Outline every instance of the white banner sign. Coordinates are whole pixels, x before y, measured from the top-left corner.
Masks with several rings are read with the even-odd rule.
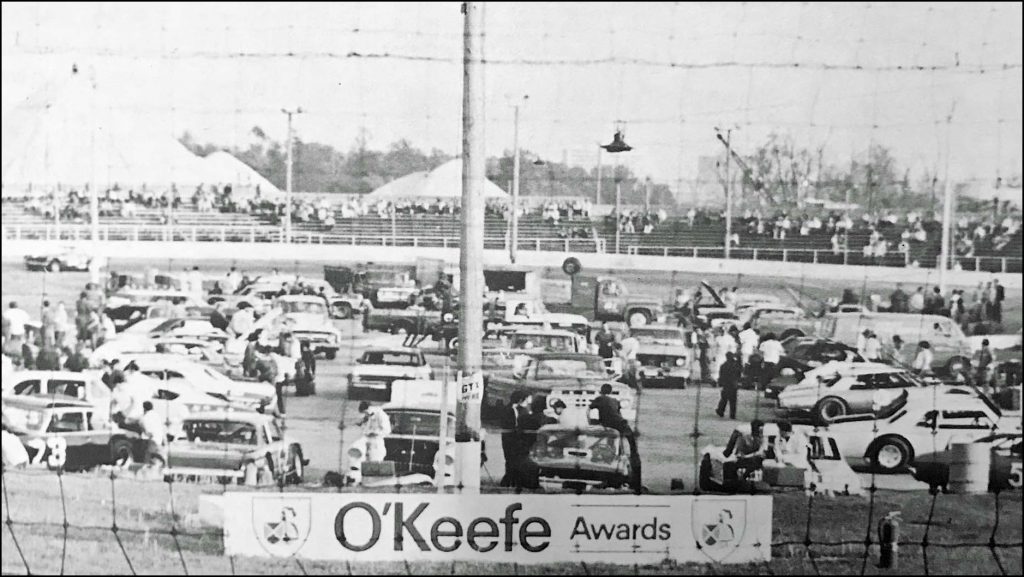
[[[745,563],[771,559],[772,496],[644,496],[490,495],[468,496],[420,494],[276,494],[235,492],[224,495],[226,555],[292,557],[314,560],[383,561],[398,560],[542,563],[560,562],[655,563],[659,561]]]

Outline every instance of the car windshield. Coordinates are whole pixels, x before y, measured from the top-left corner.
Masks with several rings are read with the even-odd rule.
[[[307,301],[282,301],[282,306],[284,313],[304,313],[320,315],[327,315],[326,306],[323,302]]]
[[[404,285],[405,277],[403,273],[388,271],[367,271],[365,274],[365,280],[376,283],[383,283],[393,285]]]
[[[156,334],[168,332],[177,328],[183,326],[183,322],[179,319],[169,319],[159,324],[149,332]]]
[[[220,443],[238,445],[258,445],[258,440],[256,428],[252,423],[226,421],[189,421],[185,423],[184,428],[187,437],[190,442],[205,443]]]
[[[391,421],[393,435],[411,435],[436,437],[440,435],[440,422],[439,413],[426,411],[414,411],[397,410],[393,411],[386,411]],[[454,421],[451,415],[449,419],[448,436],[454,436]]]
[[[419,366],[423,364],[421,357],[417,354],[413,353],[397,352],[381,352],[369,351],[364,353],[361,359],[361,364],[382,365]]]
[[[641,328],[631,329],[630,334],[636,338],[641,342],[668,341],[680,341],[684,339],[677,329],[663,329]]]
[[[572,352],[572,340],[569,336],[554,335],[517,334],[512,337],[512,348],[519,349],[542,349],[546,350]]]
[[[606,376],[603,364],[599,359],[543,359],[538,361],[536,376],[539,380],[571,377],[602,377]]]
[[[800,342],[792,343],[788,342],[784,342],[783,345],[786,355],[796,360],[805,361],[810,359],[814,343]]]

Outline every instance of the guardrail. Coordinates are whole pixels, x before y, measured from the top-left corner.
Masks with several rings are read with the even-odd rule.
[[[194,242],[284,243],[284,228],[271,226],[130,225],[101,225],[98,229],[100,241],[161,242],[183,241]],[[834,251],[830,249],[758,248],[733,247],[729,256],[736,260],[772,261],[797,263],[895,267],[906,268],[912,266],[908,256],[900,253],[891,253],[881,258],[866,257],[859,251]],[[459,248],[459,239],[440,236],[397,236],[390,234],[367,236],[309,231],[292,231],[292,243],[351,246]],[[82,241],[92,239],[90,225],[72,224],[59,226],[48,224],[16,225],[2,226],[2,240]],[[518,243],[519,251],[607,254],[607,239],[521,238]],[[724,246],[681,247],[629,245],[624,247],[624,254],[630,255],[724,259]],[[1018,257],[951,257],[951,269],[999,273],[1022,273],[1022,259]],[[491,235],[484,238],[485,250],[508,250],[508,237]],[[925,268],[937,268],[939,263],[938,257],[921,265]]]

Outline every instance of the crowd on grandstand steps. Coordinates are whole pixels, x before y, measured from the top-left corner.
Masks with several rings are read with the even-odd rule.
[[[614,209],[605,219],[606,223],[615,223],[620,233],[638,233],[649,234],[655,230],[656,226],[667,220],[668,216],[666,211],[662,208],[655,211],[645,211],[630,209],[625,210],[621,215],[616,215]]]

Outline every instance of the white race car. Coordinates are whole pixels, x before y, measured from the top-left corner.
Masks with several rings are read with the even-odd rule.
[[[914,463],[918,458],[946,450],[951,442],[970,442],[1001,430],[1020,430],[1021,422],[1019,417],[1003,419],[1001,411],[988,398],[971,387],[961,386],[936,386],[920,389],[905,389],[896,399],[873,414],[842,417],[827,426],[828,430],[838,442],[844,457],[853,462],[863,459],[876,470],[883,472],[896,472]]]
[[[159,381],[169,381],[182,380],[198,390],[235,405],[251,408],[257,408],[262,405],[273,406],[277,401],[275,388],[271,383],[234,380],[211,368],[180,355],[143,353],[121,356],[122,363],[134,362],[139,366],[140,372]]]
[[[811,413],[816,422],[824,424],[844,415],[870,413],[880,395],[896,396],[904,389],[923,387],[927,384],[906,369],[878,363],[834,361],[808,371],[800,383],[786,387],[778,396],[779,407],[791,412]]]
[[[37,253],[25,256],[25,262],[27,270],[43,270],[51,272],[74,271],[88,271],[94,257],[73,246],[66,246],[57,251]],[[96,257],[98,266],[102,267],[106,265],[106,257]]]

